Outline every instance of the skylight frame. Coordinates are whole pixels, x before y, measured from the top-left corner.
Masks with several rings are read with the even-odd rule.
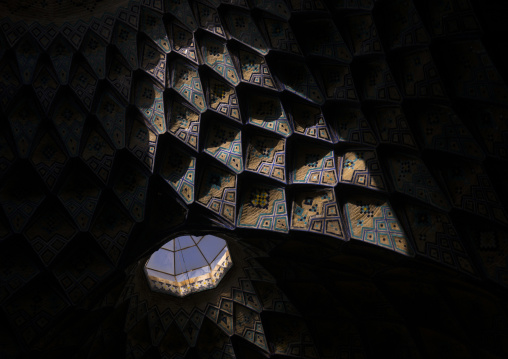
[[[194,236],[192,235],[176,237],[167,242],[151,255],[144,265],[144,271],[151,290],[172,295],[181,297],[201,291],[215,288],[233,265],[229,248],[226,241],[222,238],[217,236],[208,234],[209,235]],[[193,266],[180,272],[177,269],[177,259],[178,254],[182,256],[183,267],[185,265],[184,250],[190,251],[191,248],[197,248],[202,258],[207,264],[203,266]],[[163,268],[159,267],[157,269],[155,260],[151,262],[154,255],[158,256],[167,252],[169,256],[173,253],[172,263],[173,267],[172,274]],[[215,242],[222,241],[224,245],[218,247],[211,242],[211,247],[215,252],[206,253],[202,247],[205,242],[201,242],[208,237],[208,243],[212,237]],[[187,241],[189,237],[194,244],[182,246],[180,239],[184,239]],[[207,258],[213,258],[211,261]]]

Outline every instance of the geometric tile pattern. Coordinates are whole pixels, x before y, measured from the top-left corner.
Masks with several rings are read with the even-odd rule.
[[[299,55],[302,55],[297,42],[294,35],[288,23],[274,20],[270,19],[265,19],[265,24],[268,35],[270,42],[271,47],[274,49]]]
[[[162,134],[166,132],[166,123],[164,111],[163,92],[163,88],[156,85],[146,77],[144,79],[138,82],[136,94],[136,106],[147,122],[152,125],[152,127],[158,134]]]
[[[246,170],[258,173],[258,174],[269,177],[282,182],[286,184],[286,173],[285,166],[286,162],[285,151],[286,144],[284,138],[279,138],[271,136],[260,135],[256,135],[250,138],[246,156]]]
[[[442,99],[446,98],[444,91],[443,85],[441,82],[440,77],[429,50],[420,50],[405,55],[404,57],[399,59],[401,63],[399,77],[400,75],[401,90],[406,98],[422,98],[429,97],[437,99]]]
[[[103,135],[97,131],[93,130],[90,134],[83,150],[81,157],[90,168],[101,180],[105,184],[106,184],[112,169],[115,155],[115,149],[111,146]]]
[[[448,215],[413,204],[406,204],[404,208],[407,218],[411,235],[415,244],[415,249],[416,253],[451,267],[459,270],[468,274],[475,274],[476,270],[474,268],[466,250],[461,242],[460,238],[451,221]]]
[[[82,102],[85,107],[90,110],[93,102],[93,98],[98,82],[91,70],[83,66],[79,66],[76,70],[73,76],[71,77],[70,86],[74,91],[77,96]]]
[[[194,39],[193,34],[175,23],[171,24],[171,32],[172,36],[170,37],[172,41],[172,49],[189,60],[196,64],[197,64],[197,56],[195,43]]]
[[[389,22],[385,31],[387,32],[388,46],[391,50],[398,48],[409,46],[423,45],[427,45],[430,40],[429,36],[414,5],[413,1],[396,0],[386,4],[387,5],[383,14],[384,15],[392,17],[392,21]]]
[[[122,56],[127,62],[128,65],[131,70],[136,70],[138,67],[138,52],[136,38],[136,33],[134,29],[127,25],[121,22],[116,22],[115,31],[113,38],[116,45]]]
[[[408,256],[414,256],[412,246],[405,234],[400,223],[395,215],[391,206],[388,201],[366,197],[356,197],[347,201],[344,207],[344,214],[347,219],[348,226],[350,231],[351,238],[376,245],[396,252]]]
[[[0,356],[17,357],[37,353],[48,357],[71,351],[84,357],[99,357],[114,351],[132,356],[249,358],[260,356],[324,357],[365,357],[374,347],[379,357],[391,356],[395,347],[400,357],[480,356],[506,357],[503,293],[488,289],[508,283],[505,174],[508,91],[502,46],[493,36],[503,32],[502,14],[477,1],[283,0],[127,0],[74,2],[61,11],[57,0],[18,3],[0,2],[0,117],[7,119],[0,126],[0,282],[1,319],[11,326],[0,326]],[[221,227],[250,236],[248,227],[278,231],[240,241],[255,259],[238,260],[219,287],[180,304],[141,290],[147,281],[133,284],[130,267],[126,287],[121,278],[127,267],[169,233]],[[315,147],[321,160],[331,153],[333,180],[324,187],[303,181],[293,186],[295,174],[309,163]],[[374,250],[366,259],[356,250],[364,244],[335,240],[357,238],[411,256],[413,249],[421,258],[382,271],[393,256]],[[393,206],[374,197],[372,177],[379,176]],[[215,135],[215,129],[232,127],[236,148]],[[453,270],[495,282],[464,282]],[[214,156],[238,157],[235,172]],[[263,96],[272,100],[280,112],[254,102]],[[342,226],[342,232],[326,229],[330,219]],[[455,209],[438,202],[448,194]],[[223,178],[234,178],[233,188],[222,184]],[[413,310],[416,302],[436,304],[435,308],[423,305]],[[348,190],[360,200],[347,202]],[[441,278],[435,293],[432,276]],[[239,272],[248,276],[248,281],[236,280]],[[292,228],[306,233],[285,235]],[[443,293],[446,305],[434,301]],[[213,157],[202,153],[218,149]],[[424,323],[416,330],[411,323]]]
[[[44,27],[39,24],[36,24],[30,28],[29,31],[38,44],[45,50],[47,50],[49,46],[56,36],[58,32],[56,27],[54,24],[50,24],[47,28]],[[5,47],[5,42],[3,44]],[[48,29],[48,31],[44,30]]]
[[[235,175],[222,170],[216,167],[207,167],[203,173],[196,201],[212,211],[229,222],[230,225],[234,226],[236,219],[236,201],[237,191],[236,193],[237,181]]]
[[[156,154],[158,136],[150,127],[138,120],[133,120],[129,141],[127,148],[140,162],[144,164],[149,171],[153,173],[154,162]]]
[[[362,15],[352,16],[347,19],[348,26],[352,29],[350,36],[352,41],[353,55],[357,56],[360,55],[369,55],[382,53],[381,43],[373,17],[370,13]]]
[[[237,226],[241,228],[251,228],[276,231],[279,232],[288,232],[288,222],[286,201],[286,197],[284,188],[276,187],[262,183],[251,186],[243,191],[243,197],[241,201],[241,206],[239,212]]]
[[[203,113],[206,109],[206,105],[203,93],[203,88],[196,68],[181,59],[173,63],[174,65],[172,79],[172,85],[175,90],[198,110]]]
[[[254,344],[258,346],[262,349],[266,351],[268,349],[266,343],[266,337],[265,337],[261,319],[259,314],[244,306],[234,303],[235,323],[235,333],[245,339]]]
[[[132,8],[133,12],[128,10],[120,9],[117,10],[116,18],[110,14],[107,14],[100,19],[94,18],[90,19],[91,22],[89,27],[92,30],[106,42],[111,42],[114,30],[114,26],[117,18],[123,22],[128,24],[136,30],[139,28],[138,23],[138,17],[139,7],[134,5]],[[72,27],[65,26],[65,30],[73,31]],[[83,21],[82,23],[84,26],[85,24]],[[70,36],[67,34],[67,38]],[[77,29],[79,32],[80,28]]]
[[[276,88],[273,78],[264,58],[250,51],[240,50],[238,56],[237,62],[240,70],[241,76],[241,80],[245,82],[264,87],[275,90]]]
[[[32,37],[28,36],[21,41],[17,44],[15,52],[17,61],[20,66],[19,68],[24,70],[21,73],[21,79],[24,84],[30,84],[35,71],[36,66],[41,52],[38,45]]]
[[[227,27],[231,36],[237,40],[248,46],[262,55],[266,55],[268,52],[268,47],[259,30],[249,14],[238,10],[229,10],[225,15]]]
[[[223,28],[216,9],[220,2],[195,3],[197,11],[194,20],[191,8],[185,2],[178,7],[179,0],[168,3],[166,10],[181,21],[181,26],[175,22],[166,29],[165,22],[161,20],[160,15],[164,10],[160,3],[147,1],[141,10],[133,7],[129,10],[119,12],[119,22],[109,15],[104,17],[104,23],[94,19],[91,23],[90,31],[80,28],[72,29],[66,25],[62,38],[54,34],[41,35],[35,31],[44,31],[43,27],[30,30],[35,42],[29,37],[23,40],[21,35],[9,35],[7,42],[12,45],[18,42],[15,47],[18,60],[28,72],[22,74],[27,83],[34,82],[34,89],[40,89],[37,94],[46,112],[51,106],[51,96],[55,96],[59,84],[51,82],[55,87],[42,87],[42,79],[46,74],[64,84],[69,83],[83,103],[86,109],[90,109],[94,100],[97,80],[106,77],[105,47],[113,40],[122,56],[113,55],[112,65],[109,70],[110,74],[119,66],[127,65],[133,69],[140,65],[146,72],[151,73],[147,66],[164,67],[158,70],[158,75],[152,74],[156,81],[162,81],[160,85],[165,85],[167,54],[171,51],[169,41],[182,44],[190,38],[191,42],[189,46],[176,46],[175,51],[198,64],[197,54],[192,55],[192,48],[195,48],[193,34],[185,29],[193,31],[200,26],[208,31],[221,36],[221,31],[228,31],[238,38],[246,35],[251,45],[257,41],[260,45],[268,39],[272,48],[285,49],[278,45],[288,41],[293,45],[298,47],[294,33],[285,39],[279,37],[290,32],[287,23],[269,18],[265,18],[256,25],[248,14],[239,10],[227,9],[225,18],[228,26]],[[82,127],[72,131],[61,132],[61,123],[56,124],[62,137],[69,132],[74,133],[69,139],[61,137],[71,156],[76,156],[77,152],[82,152],[81,156],[104,183],[107,183],[115,153],[100,129],[87,132],[85,146],[80,145]],[[390,48],[397,48],[417,43],[422,44],[426,43],[420,20],[412,2],[396,5],[391,4],[382,9],[394,8],[401,14],[395,25],[387,27],[382,31],[392,31],[395,43],[390,43]],[[125,144],[125,103],[116,100],[114,96],[107,91],[98,101],[97,116],[116,148],[121,149]],[[346,17],[346,22],[357,25],[347,25],[353,28],[349,38],[355,54],[369,54],[382,51],[374,21],[375,15],[364,13]],[[329,38],[322,36],[315,40],[335,45],[331,47],[326,45],[313,45],[304,36],[304,49],[311,55],[333,58],[346,65],[352,59],[345,45],[333,48],[337,43],[343,44],[341,34],[328,19],[321,22],[314,20],[306,21],[329,30],[316,32],[324,32]],[[375,145],[376,141],[374,133],[369,128],[368,122],[357,116],[356,121],[366,122],[359,125],[349,125],[348,120],[338,117],[331,120],[332,127],[335,131],[334,140],[356,143]],[[387,115],[387,110],[380,108],[373,120],[384,143],[396,143],[415,146],[406,123],[400,122],[393,126],[393,118]],[[327,129],[325,118],[316,106],[319,119],[317,126],[307,125],[308,117],[300,117],[300,111],[305,105],[297,104],[292,106],[290,116],[295,126],[295,130],[310,137],[326,139],[326,137],[317,137]],[[154,162],[156,141],[144,149],[136,136],[145,124],[136,121],[128,123],[132,134],[128,141],[128,149],[151,169]],[[133,102],[141,109],[147,120],[151,123],[159,135],[166,132],[162,98],[162,89],[156,88],[160,102],[158,112],[160,116],[157,121],[151,121],[149,112],[158,108],[147,104],[140,106],[139,99],[144,97],[139,93],[143,88],[144,81],[138,81],[135,87],[137,91]],[[189,121],[184,120],[180,123],[178,132],[173,129],[173,133],[179,133],[182,140],[187,137],[194,149],[199,150],[199,116],[198,121],[188,126]],[[252,6],[263,12],[268,12],[280,19],[288,20],[289,16],[288,9],[283,2],[271,2],[255,1]],[[431,54],[426,50],[408,51],[396,61],[406,64],[426,66],[426,60]],[[39,68],[34,59],[38,58],[39,52],[29,48],[28,43],[49,50],[49,55],[58,73],[54,76],[50,68],[43,66]],[[51,162],[57,167],[50,171],[42,169],[42,163],[38,159],[39,172],[54,185],[67,160],[66,154],[60,160]],[[289,4],[292,11],[324,11],[325,8],[320,1],[303,1]],[[79,59],[71,74],[69,70],[73,51],[69,50],[65,38],[76,48],[83,42],[83,54],[90,67]],[[131,75],[126,73],[121,76],[117,69],[117,81],[125,81],[123,87],[115,86],[124,99],[129,100]],[[374,5],[341,3],[334,5],[336,10],[359,9],[370,11]],[[143,38],[138,45],[133,37],[139,27],[153,42]],[[266,33],[238,31],[240,29],[249,28],[256,29],[262,22],[266,27]],[[432,65],[428,70],[415,69],[411,70],[419,75],[437,73]],[[95,148],[101,148],[106,157],[102,159],[92,155],[92,143]],[[324,88],[333,76],[328,76],[328,71],[324,66],[322,71]],[[369,85],[363,87],[369,89],[376,84],[379,78],[366,75]],[[404,76],[399,75],[402,84],[410,80],[405,67],[399,68]],[[146,60],[155,53],[160,55],[157,65]],[[229,55],[227,45],[221,44],[219,52]],[[240,60],[245,51],[240,49],[237,57],[239,65],[245,62]],[[411,97],[406,85],[402,85],[403,95]],[[294,65],[303,69],[304,77],[309,75],[305,65]],[[176,106],[168,106],[170,113],[174,113],[174,108],[182,105],[175,101]],[[255,68],[256,61],[247,61],[246,70],[249,66]],[[458,127],[459,137],[463,139],[462,133],[468,129]],[[53,141],[51,148],[58,150],[60,143]],[[259,73],[269,74],[268,66],[265,62],[264,69]],[[234,73],[235,69],[230,58],[227,65]],[[387,71],[387,67],[382,64],[375,71]],[[396,129],[407,129],[405,133],[389,132]],[[72,107],[79,108],[78,112],[82,112],[80,106],[71,100]],[[373,64],[379,65],[378,62],[368,60],[367,69]],[[358,134],[357,128],[366,128],[366,132]],[[179,31],[174,31],[175,27],[182,29],[186,34],[181,35]],[[243,78],[247,80],[248,76],[244,76],[244,66],[240,66]],[[203,48],[209,50],[205,45],[206,41],[198,41]],[[49,143],[52,138],[45,134],[44,140]],[[390,84],[392,80],[387,77],[382,83]],[[285,83],[286,72],[282,71],[280,74]],[[343,86],[327,85],[335,90]],[[375,98],[382,101],[383,97],[378,93]],[[116,80],[108,75],[108,79],[114,84]],[[232,2],[239,6],[246,6],[241,2]],[[338,95],[326,95],[331,100]],[[234,86],[236,82],[225,76]],[[276,84],[273,80],[271,88],[275,89]],[[288,121],[287,132],[292,130]],[[305,97],[306,89],[299,94]],[[342,164],[338,167],[341,171],[345,169]],[[63,105],[56,105],[54,112]],[[38,139],[34,139],[35,143],[43,143]],[[141,55],[140,62],[137,61],[137,55]],[[473,26],[469,31],[474,31],[477,27]],[[186,136],[190,132],[194,132],[193,136]],[[410,19],[408,25],[403,19]],[[95,150],[94,154],[99,155],[99,150]],[[257,34],[261,35],[257,39],[253,38]],[[262,62],[266,61],[263,57],[259,57]],[[419,97],[424,96],[423,92],[418,94]],[[63,111],[59,110],[59,115],[63,115]],[[28,136],[34,130],[28,130]],[[190,75],[197,75],[197,70]],[[342,107],[339,112],[345,113]],[[399,115],[395,113],[394,116],[398,119]],[[208,41],[216,41],[209,37]],[[199,82],[198,90],[202,90]],[[75,149],[84,147],[82,151]],[[26,152],[34,152],[30,148]],[[466,29],[466,24],[460,24]],[[214,91],[208,91],[207,96]],[[285,131],[279,131],[283,136]],[[42,96],[49,96],[47,100]],[[174,88],[179,89],[178,84]],[[196,104],[190,99],[190,103]],[[323,128],[317,128],[319,124]],[[270,129],[269,123],[266,128]]]
[[[400,107],[382,107],[376,109],[375,118],[375,123],[377,127],[380,141],[382,143],[396,144],[398,145],[416,149],[416,144],[404,114]]]
[[[169,39],[165,29],[165,26],[160,16],[157,12],[150,10],[146,8],[142,8],[142,13],[140,19],[140,30],[145,33],[148,37],[154,41],[161,50],[165,53],[169,53],[171,50]]]
[[[335,142],[357,143],[366,146],[376,146],[378,142],[375,132],[372,130],[371,126],[360,109],[344,106],[334,114],[334,121],[330,124],[335,133]]]
[[[61,37],[57,37],[48,50],[48,54],[59,79],[60,84],[65,85],[68,83],[69,75],[74,51],[73,50],[68,42]],[[103,58],[99,58],[103,61],[95,61],[95,57],[92,55],[106,48],[104,44],[102,48],[99,39],[94,40],[90,39],[89,41],[85,40],[86,47],[85,45],[82,53],[91,65],[91,67],[98,71],[102,67],[98,64],[105,60]],[[88,46],[91,40],[93,42]],[[90,53],[88,49],[92,50]]]
[[[187,204],[194,202],[194,194],[196,159],[184,152],[174,147],[168,150],[163,164],[161,168],[160,174],[163,178]]]
[[[108,73],[107,79],[123,98],[124,100],[129,101],[130,97],[132,80],[132,70],[128,68],[128,67],[123,59],[122,60],[118,54],[113,60]]]
[[[466,163],[462,161],[456,161],[448,164],[441,172],[444,178],[452,203],[455,207],[498,222],[508,224],[508,217],[506,211],[503,207],[485,171],[480,165],[470,162]]]
[[[349,151],[338,157],[339,181],[341,183],[345,183],[368,188],[376,190],[387,191],[386,182],[376,152],[371,150],[357,149],[359,150]]]
[[[421,159],[412,156],[404,155],[397,155],[388,161],[390,171],[395,189],[399,192],[416,198],[446,211],[450,209],[451,207],[447,198],[441,190]]]
[[[273,280],[261,276],[250,277],[255,273],[257,263],[249,258],[253,255],[242,248],[240,252],[236,250],[237,258],[247,265],[246,271],[249,275],[235,271],[234,266],[228,273],[229,284],[221,292],[216,301],[195,305],[174,306],[173,297],[163,296],[168,300],[164,306],[154,300],[152,292],[141,293],[139,289],[146,281],[143,271],[134,270],[130,271],[127,286],[131,289],[122,293],[120,301],[127,311],[126,316],[121,322],[130,334],[137,332],[140,325],[149,324],[151,329],[147,333],[152,342],[153,347],[158,345],[163,355],[184,355],[187,347],[193,345],[201,356],[212,352],[214,356],[225,358],[231,358],[242,355],[232,348],[229,337],[235,334],[256,346],[256,350],[262,350],[268,353],[268,346],[260,316],[263,309],[261,299],[257,294],[253,284],[265,287],[273,284]],[[138,353],[151,345],[144,342],[142,348],[140,342],[132,338],[129,342],[133,346],[132,350]],[[285,299],[285,295],[275,287],[275,298]],[[163,345],[168,340],[172,343],[178,343],[176,347]]]
[[[96,19],[91,20],[90,29],[93,30],[88,32],[93,34],[98,36],[107,43],[111,42],[114,30],[114,27],[116,19],[112,16],[108,14],[101,19],[103,21],[99,21]],[[86,44],[86,38],[82,40]],[[136,26],[133,27],[136,28]]]
[[[77,231],[63,213],[60,211],[45,211],[25,229],[24,234],[33,249],[45,266],[49,266],[58,255],[69,243],[77,233]]]
[[[224,43],[212,37],[206,36],[201,42],[201,51],[204,63],[233,85],[236,86],[239,82],[238,74],[234,66],[230,55]]]
[[[325,90],[325,95],[327,99],[335,100],[358,101],[358,97],[353,82],[353,78],[349,66],[341,65],[330,65],[326,66],[321,66],[320,70],[323,86]]]
[[[306,136],[319,139],[328,142],[332,142],[332,138],[324,117],[319,107],[299,103],[295,103],[291,106],[292,108],[291,115],[295,132]]]
[[[445,99],[446,95],[438,72],[429,50],[420,50],[406,55],[405,57],[401,59],[400,74],[400,78],[401,88],[403,93],[406,98],[411,98],[420,97],[418,98],[431,97],[437,99]]]
[[[341,239],[345,239],[342,227],[340,215],[334,193],[333,189],[323,189],[325,190],[299,192],[293,202],[292,216],[290,229],[295,230],[306,231],[329,235]]]
[[[217,10],[200,2],[196,2],[195,6],[196,6],[198,20],[200,27],[214,34],[224,38],[225,36],[224,30],[222,26],[220,18]]]
[[[242,145],[241,132],[235,128],[224,124],[225,125],[214,124],[209,131],[205,143],[204,152],[217,159],[236,173],[241,173],[243,170]]]
[[[400,102],[402,98],[393,76],[385,60],[370,60],[364,65],[363,70],[364,75],[363,80],[360,84],[359,92],[364,100],[397,102]]]
[[[129,25],[137,31],[139,30],[140,6],[137,4],[129,4],[124,8],[119,10],[117,15],[118,19],[125,23]]]
[[[459,4],[449,0],[426,4],[425,10],[429,12],[429,31],[433,37],[440,37],[459,34],[470,33],[479,30],[479,25],[472,8],[472,5],[469,0]]]
[[[279,69],[280,77],[284,89],[304,99],[312,102],[321,106],[324,103],[325,99],[314,77],[306,65],[294,62],[295,63],[288,63],[283,65],[285,66]]]
[[[427,106],[419,110],[415,116],[418,120],[419,134],[427,148],[456,154],[477,160],[483,160],[483,155],[481,149],[467,128],[460,120],[450,107],[435,105]]]
[[[169,121],[168,128],[168,132],[193,149],[197,151],[199,143],[200,115],[188,106],[175,100],[170,107],[170,115],[168,115]]]
[[[236,121],[241,123],[239,103],[238,102],[238,98],[235,93],[234,88],[221,81],[211,78],[210,77],[208,87],[208,102],[209,106],[212,110]]]
[[[46,67],[43,67],[39,72],[35,79],[33,86],[40,103],[44,110],[47,114],[59,87],[59,84],[55,74]]]
[[[197,24],[194,17],[190,6],[187,1],[175,0],[169,0],[165,5],[165,10],[172,14],[174,16],[183,24],[190,30],[193,31],[197,29]]]
[[[293,158],[293,171],[290,172],[290,179],[291,183],[301,183],[316,184],[328,186],[335,186],[337,182],[337,173],[335,164],[334,151],[328,149],[315,146],[302,146],[302,148],[298,148]]]
[[[251,96],[249,100],[247,111],[248,117],[248,123],[276,133],[285,137],[291,136],[292,131],[286,114],[279,99],[275,97],[261,96]]]
[[[101,98],[97,107],[96,115],[103,128],[117,150],[125,147],[125,107],[110,91],[105,91]]]
[[[157,47],[150,42],[146,40],[143,44],[141,52],[142,53],[142,57],[140,65],[142,69],[163,86],[165,86],[166,82],[166,75],[167,71],[166,66],[166,54]]]
[[[218,329],[223,331],[227,335],[233,335],[233,302],[229,299],[224,298],[220,300],[219,308],[213,306],[209,306],[206,314],[209,319],[214,323],[218,323]]]

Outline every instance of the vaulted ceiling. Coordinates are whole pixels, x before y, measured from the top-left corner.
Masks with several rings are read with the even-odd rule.
[[[461,357],[503,358],[508,355],[508,213],[508,130],[507,43],[496,40],[507,35],[507,11],[492,1],[454,0],[214,0],[70,1],[0,1],[0,254],[0,357],[266,358]],[[151,291],[142,268],[151,254],[175,235],[213,233],[227,240],[234,265],[216,288],[181,298]]]

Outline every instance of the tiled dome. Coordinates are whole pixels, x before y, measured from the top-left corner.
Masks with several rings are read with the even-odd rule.
[[[0,355],[108,357],[218,358],[291,357],[441,356],[448,351],[460,357],[506,357],[506,288],[508,284],[508,188],[508,100],[506,46],[493,39],[506,32],[501,12],[491,1],[461,0],[186,0],[68,1],[1,2],[0,7],[0,321]],[[152,253],[174,237],[216,235],[226,239],[234,265],[215,288],[179,298],[152,292],[143,270]]]

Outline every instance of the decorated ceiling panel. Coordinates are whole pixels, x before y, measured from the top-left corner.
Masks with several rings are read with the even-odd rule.
[[[381,253],[391,265],[425,266],[458,285],[454,272],[464,280],[507,286],[508,252],[506,245],[508,191],[506,185],[508,146],[506,69],[502,60],[503,49],[488,41],[489,27],[471,1],[279,0],[151,0],[68,2],[49,0],[19,3],[4,0],[0,5],[0,172],[0,257],[12,252],[12,271],[0,269],[0,322],[8,322],[16,340],[0,340],[0,350],[49,353],[60,345],[94,355],[121,337],[119,350],[136,357],[191,358],[204,354],[219,358],[266,357],[362,357],[365,352],[357,333],[391,343],[382,333],[389,329],[411,344],[401,350],[428,352],[422,343],[441,334],[404,326],[402,307],[388,302],[376,287],[391,288],[394,280],[412,276],[370,261],[371,253]],[[196,230],[224,232],[235,265],[216,289],[189,296],[189,302],[170,300],[150,292],[137,264],[148,257],[166,238]],[[357,299],[371,295],[381,302],[366,306],[390,306],[393,323],[355,323]],[[81,323],[89,313],[94,326],[79,343],[70,331],[58,344],[54,336],[66,325],[65,312]],[[402,289],[389,298],[413,298]],[[354,275],[365,275],[363,284],[355,284]],[[328,345],[335,332],[347,333]],[[316,307],[329,312],[318,316]]]

